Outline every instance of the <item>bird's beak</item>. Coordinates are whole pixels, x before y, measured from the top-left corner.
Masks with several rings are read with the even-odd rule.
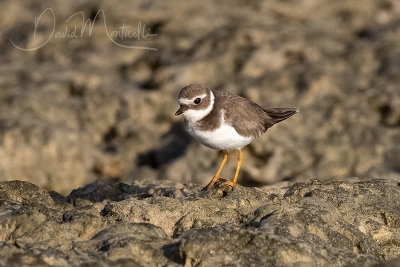
[[[175,116],[177,116],[183,114],[185,112],[185,108],[181,105],[179,109],[176,111]]]

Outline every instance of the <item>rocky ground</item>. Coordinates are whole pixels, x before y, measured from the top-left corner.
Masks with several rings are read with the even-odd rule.
[[[247,148],[240,183],[247,185],[262,185],[285,181],[300,181],[314,176],[326,181],[354,176],[385,177],[398,177],[400,172],[400,22],[400,3],[396,0],[333,1],[329,0],[269,1],[161,1],[88,1],[82,0],[65,3],[45,0],[21,2],[2,0],[0,7],[0,180],[28,180],[46,189],[68,194],[71,190],[100,178],[129,183],[139,179],[166,180],[204,184],[213,176],[220,159],[216,153],[193,142],[182,130],[181,119],[173,116],[178,107],[176,97],[181,87],[200,80],[213,88],[221,88],[243,95],[264,106],[299,106],[302,112],[273,128]],[[150,44],[159,50],[153,51],[120,48],[107,38],[101,13],[90,36],[86,30],[82,38],[53,38],[42,48],[29,52],[17,50],[10,41],[27,48],[45,41],[53,29],[51,13],[44,14],[34,37],[33,32],[35,19],[47,8],[52,8],[55,18],[55,31],[59,33],[76,26],[81,29],[81,16],[64,23],[70,16],[81,10],[85,18],[93,19],[99,9],[104,10],[108,28],[117,30],[122,24],[136,27],[139,22],[146,24],[155,35]],[[226,168],[226,177],[233,175],[233,163]]]
[[[168,182],[155,184],[143,181],[132,184],[116,183],[108,184],[98,181],[72,191],[66,198],[53,191],[48,192],[29,182],[14,181],[0,182],[0,266],[110,266],[266,266],[313,266],[317,265],[332,266],[398,266],[400,253],[400,183],[394,180],[350,178],[342,181],[323,182],[316,180],[294,183],[287,182],[255,188],[239,186],[233,191],[218,188],[204,193],[198,185]]]

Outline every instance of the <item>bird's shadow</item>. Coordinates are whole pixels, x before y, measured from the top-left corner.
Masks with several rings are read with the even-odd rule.
[[[68,202],[69,203],[76,204],[75,202],[84,199],[93,203],[97,202],[101,202],[105,200],[118,202],[128,199],[138,199],[138,200],[155,197],[162,197],[186,199],[191,201],[202,198],[215,199],[221,199],[229,195],[233,191],[232,187],[225,184],[226,180],[220,179],[210,188],[201,190],[198,185],[190,184],[185,184],[184,187],[177,187],[172,184],[165,184],[151,183],[144,186],[136,185],[130,185],[123,183],[108,182],[100,180],[95,181],[72,191],[67,197],[64,197],[55,192],[51,192],[51,196],[55,202],[60,203]]]
[[[196,197],[195,192],[190,194],[186,193],[183,189],[184,188],[178,189],[172,186],[157,184],[149,184],[145,186],[134,185],[130,185],[123,183],[118,183],[108,182],[97,180],[93,182],[72,191],[65,199],[63,200],[73,204],[76,199],[84,199],[94,203],[97,202],[101,202],[105,200],[114,201],[118,202],[127,199],[143,199],[160,196],[173,198],[182,197],[187,197],[192,198]],[[193,189],[194,185],[188,185],[187,189]],[[52,196],[53,200],[58,196]]]

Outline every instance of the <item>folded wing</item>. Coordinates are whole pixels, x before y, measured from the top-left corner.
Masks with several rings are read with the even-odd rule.
[[[255,103],[250,101],[245,98],[221,91],[215,90],[213,92],[217,100],[224,108],[225,114],[224,118],[226,122],[233,126],[240,135],[245,136],[258,137],[267,131],[267,129],[273,126],[273,125],[286,119],[298,112],[297,108],[274,108],[264,109]]]

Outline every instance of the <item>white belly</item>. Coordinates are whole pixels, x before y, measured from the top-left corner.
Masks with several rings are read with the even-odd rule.
[[[213,131],[203,131],[198,129],[189,123],[186,124],[186,128],[190,135],[206,146],[214,149],[223,150],[240,149],[249,144],[253,139],[252,137],[244,137],[238,134],[234,128],[226,123],[222,122],[221,127]]]

